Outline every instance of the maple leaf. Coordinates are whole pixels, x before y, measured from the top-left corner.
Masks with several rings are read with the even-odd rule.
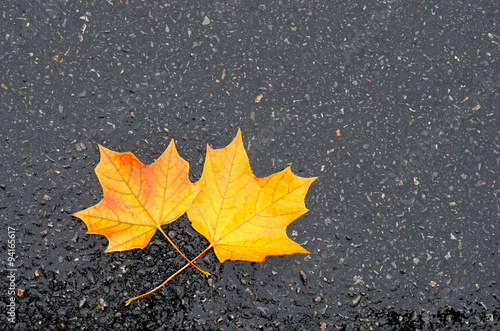
[[[221,263],[228,259],[262,262],[266,256],[299,253],[311,253],[286,236],[286,227],[296,219],[307,212],[304,199],[310,185],[317,177],[305,178],[294,175],[289,167],[279,172],[264,178],[258,178],[252,173],[247,155],[243,145],[241,133],[239,129],[236,137],[229,145],[221,149],[213,149],[208,146],[202,177],[194,184],[202,189],[187,210],[187,214],[194,228],[209,241]]]
[[[105,235],[109,242],[106,252],[144,248],[158,229],[165,237],[188,262],[161,284],[148,292],[126,301],[126,305],[159,289],[190,265],[196,268],[208,276],[208,272],[200,269],[193,263],[212,248],[221,263],[228,259],[263,262],[266,256],[309,252],[286,236],[286,227],[296,219],[307,212],[304,199],[311,184],[317,177],[305,178],[294,175],[289,167],[282,171],[264,178],[257,178],[252,172],[243,144],[240,129],[236,137],[227,147],[216,150],[207,145],[207,153],[202,178],[193,185],[188,178],[189,164],[178,155],[173,139],[163,154],[151,165],[144,165],[131,153],[117,153],[99,145],[101,159],[95,170],[102,187],[104,197],[98,204],[72,215],[83,220],[88,228],[88,233]],[[185,212],[188,214],[194,228],[209,240],[210,245],[191,261],[181,252],[162,230],[161,226],[173,222]]]
[[[135,248],[144,248],[150,241],[156,231],[160,230],[171,243],[178,250],[162,230],[161,226],[172,222],[184,213],[200,190],[188,180],[189,164],[178,155],[173,138],[164,153],[152,165],[145,165],[141,162],[130,152],[118,153],[99,145],[101,157],[95,171],[103,189],[104,198],[97,205],[71,215],[81,219],[87,224],[89,234],[100,234],[106,236],[109,242],[106,252],[127,250]]]

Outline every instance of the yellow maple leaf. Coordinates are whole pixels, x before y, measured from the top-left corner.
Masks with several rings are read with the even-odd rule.
[[[239,129],[236,137],[229,145],[221,149],[213,149],[208,146],[202,177],[195,184],[201,190],[187,210],[187,214],[194,228],[209,241],[221,263],[228,259],[262,262],[266,256],[309,252],[287,236],[286,227],[296,219],[307,212],[304,199],[310,185],[317,177],[305,178],[294,175],[289,167],[282,171],[264,178],[258,178],[252,173],[247,155],[243,145],[241,132]]]
[[[157,230],[163,231],[160,226],[173,222],[184,213],[200,190],[188,180],[189,164],[178,155],[173,138],[164,153],[152,165],[145,165],[141,162],[130,152],[118,153],[105,148],[99,144],[101,159],[95,170],[102,187],[104,198],[97,205],[71,215],[81,219],[87,224],[89,234],[100,234],[106,236],[109,242],[106,252],[127,250],[135,248],[144,248],[149,242]]]

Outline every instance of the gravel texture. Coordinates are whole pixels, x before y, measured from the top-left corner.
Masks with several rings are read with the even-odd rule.
[[[6,1],[0,9],[0,110],[0,245],[2,254],[0,330],[234,330],[496,330],[500,328],[500,187],[500,80],[500,8],[496,1],[401,1],[295,1],[147,1],[119,0],[77,1],[51,0],[43,1]],[[184,263],[158,232],[146,249],[104,254],[108,241],[102,236],[86,234],[86,225],[69,214],[96,204],[103,196],[94,169],[99,160],[98,144],[119,152],[132,151],[143,163],[153,163],[174,136],[180,155],[190,162],[190,180],[200,178],[207,143],[216,148],[228,145],[240,126],[254,173],[261,178],[291,165],[293,173],[305,177],[319,176],[305,199],[309,212],[287,227],[289,236],[313,253],[268,257],[263,264],[229,260],[221,265],[211,251],[198,264],[213,274],[207,279],[190,267],[159,291],[125,307],[122,302],[159,284]],[[163,228],[187,255],[193,258],[208,245],[184,217]]]

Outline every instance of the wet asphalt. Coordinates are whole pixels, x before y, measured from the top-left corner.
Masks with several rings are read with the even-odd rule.
[[[294,1],[143,1],[123,0],[75,1],[51,0],[42,2],[8,1],[1,6],[0,29],[0,214],[2,258],[0,328],[7,330],[402,330],[498,330],[500,326],[500,199],[500,94],[500,8],[495,1]],[[288,226],[288,236],[313,253],[269,257],[262,263],[227,261],[221,265],[211,251],[197,264],[213,274],[207,279],[190,267],[162,289],[125,307],[123,302],[158,285],[184,263],[158,232],[144,250],[104,253],[108,242],[103,236],[86,234],[85,223],[69,215],[99,202],[103,193],[93,169],[99,161],[98,144],[119,152],[131,151],[146,165],[156,161],[174,136],[180,155],[190,163],[190,178],[193,182],[201,177],[206,147],[222,148],[231,141],[240,127],[253,172],[261,178],[291,166],[294,173],[303,177],[318,176],[305,199],[310,211]],[[162,228],[191,259],[201,252],[209,243],[191,227],[186,216]]]

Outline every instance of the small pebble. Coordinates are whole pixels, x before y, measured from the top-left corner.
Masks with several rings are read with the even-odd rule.
[[[81,142],[75,145],[75,148],[77,152],[81,152],[85,150],[87,149],[85,148],[87,148],[85,143]]]
[[[206,254],[203,258],[204,263],[209,264],[211,264],[211,261],[209,256],[207,255]]]
[[[352,306],[354,307],[358,305],[360,301],[361,297],[361,295],[358,295],[357,297],[352,300]]]
[[[300,276],[300,278],[305,286],[307,283],[307,278],[305,272],[302,270],[300,270],[299,274]]]

